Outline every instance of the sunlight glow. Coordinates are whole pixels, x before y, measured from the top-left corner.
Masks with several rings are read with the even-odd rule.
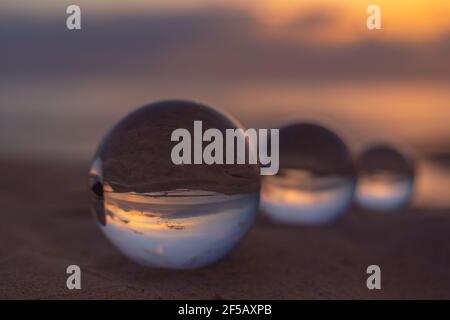
[[[310,41],[322,43],[337,43],[357,41],[369,38],[376,38],[385,41],[431,41],[450,34],[450,2],[439,0],[417,0],[413,1],[405,0],[379,0],[375,2],[367,0],[230,0],[156,0],[152,1],[140,0],[130,0],[125,2],[108,0],[98,0],[94,2],[87,0],[80,0],[76,3],[84,10],[98,16],[136,14],[148,16],[170,12],[180,14],[205,10],[215,10],[222,12],[229,10],[239,10],[256,17],[263,27],[261,33],[267,36],[273,35],[293,38],[302,41]],[[58,15],[65,12],[64,4],[54,0],[38,0],[33,2],[22,0],[3,0],[0,6],[0,12],[26,14],[33,16]],[[382,17],[382,30],[369,32],[366,27],[366,9],[370,4],[375,4],[381,7]]]

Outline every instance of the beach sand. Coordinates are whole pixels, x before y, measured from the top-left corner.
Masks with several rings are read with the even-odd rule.
[[[299,227],[275,225],[261,216],[240,246],[220,263],[200,270],[178,271],[143,268],[130,262],[112,247],[95,224],[89,208],[87,189],[87,174],[89,165],[22,163],[4,160],[0,164],[0,201],[2,205],[0,231],[0,299],[23,299],[242,299],[311,299],[450,298],[450,210],[426,210],[411,209],[401,213],[389,215],[364,213],[353,210],[338,224],[325,227]],[[82,268],[82,289],[71,291],[66,288],[66,267],[73,263]],[[381,290],[368,290],[366,286],[366,267],[372,264],[380,265],[382,271]]]

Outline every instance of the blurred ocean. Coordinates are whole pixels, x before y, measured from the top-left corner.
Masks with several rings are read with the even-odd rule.
[[[246,127],[276,128],[290,121],[308,119],[319,121],[338,131],[352,145],[357,147],[371,140],[379,140],[408,145],[420,153],[446,154],[450,153],[450,115],[448,103],[450,99],[449,83],[443,82],[426,83],[412,82],[341,82],[323,81],[276,83],[265,82],[259,83],[239,81],[179,81],[172,79],[155,79],[140,77],[104,77],[49,78],[43,77],[4,78],[0,80],[0,154],[61,159],[88,159],[93,153],[101,138],[113,124],[130,111],[148,103],[163,99],[181,98],[197,100],[223,110],[236,117]]]
[[[342,82],[331,81],[291,82],[279,82],[185,81],[128,76],[98,77],[19,77],[0,80],[0,155],[7,159],[67,161],[89,161],[102,137],[120,118],[132,110],[147,103],[162,99],[179,98],[198,100],[221,109],[234,116],[247,127],[275,128],[295,120],[309,119],[321,122],[338,131],[356,152],[368,142],[379,139],[412,149],[419,158],[426,160],[420,163],[415,204],[421,207],[448,207],[450,203],[450,166],[436,163],[426,159],[430,155],[447,155],[450,151],[450,115],[448,103],[450,99],[449,83],[442,82]]]

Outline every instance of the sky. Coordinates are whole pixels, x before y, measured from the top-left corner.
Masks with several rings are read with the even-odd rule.
[[[0,142],[3,148],[50,152],[54,150],[72,152],[77,144],[85,155],[91,153],[101,134],[121,116],[130,110],[151,101],[176,97],[204,101],[223,108],[248,125],[275,125],[287,118],[300,117],[313,111],[332,116],[345,125],[402,138],[413,144],[430,145],[429,141],[448,144],[450,133],[450,121],[448,84],[450,79],[450,1],[438,0],[312,0],[308,1],[268,0],[75,0],[0,0]],[[81,6],[82,14],[82,31],[68,31],[66,27],[66,6],[76,3]],[[381,7],[382,30],[369,31],[366,27],[366,6],[376,3]]]
[[[74,1],[40,0],[3,0],[0,4],[1,13],[8,14],[26,15],[36,17],[55,17],[63,13],[68,4],[78,4],[86,15],[100,17],[134,14],[147,15],[204,10],[213,8],[225,10],[236,10],[244,12],[254,17],[262,24],[265,33],[282,34],[292,36],[301,31],[295,28],[307,27],[315,40],[329,42],[340,42],[357,41],[370,36],[365,28],[366,12],[368,5],[375,4],[381,7],[382,13],[383,32],[377,33],[382,39],[392,41],[431,41],[450,33],[450,2],[439,0],[375,0],[275,0],[130,0],[126,1],[106,0],[82,0]],[[323,19],[332,17],[332,21],[326,29],[320,23],[320,31],[314,29],[314,21],[310,21],[309,25],[296,24],[301,18],[313,14]]]
[[[48,0],[3,0],[0,4],[0,34],[3,45],[3,58],[0,63],[5,74],[44,74],[63,73],[67,75],[78,73],[132,73],[136,72],[194,77],[255,78],[337,78],[357,77],[362,78],[393,77],[412,78],[421,77],[450,78],[450,18],[450,2],[437,0],[395,1],[379,0],[382,18],[382,30],[369,31],[366,27],[367,7],[371,2],[363,0],[318,0],[312,1],[264,0],[230,1],[214,0],[160,0],[146,1],[142,0],[118,1],[111,0],[77,1],[81,8],[83,30],[78,33],[70,33],[65,27],[67,1]]]

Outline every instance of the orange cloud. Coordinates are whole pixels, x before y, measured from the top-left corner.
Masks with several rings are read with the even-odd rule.
[[[363,38],[376,38],[388,41],[432,41],[450,33],[450,2],[439,0],[418,0],[414,1],[404,0],[393,1],[389,0],[349,0],[345,1],[337,0],[262,0],[255,4],[250,9],[267,27],[280,33],[290,29],[286,29],[291,23],[319,11],[335,16],[333,25],[325,25],[310,34],[310,39],[319,42],[345,42],[359,40]],[[370,31],[366,29],[366,20],[368,16],[365,11],[370,4],[375,4],[381,7],[383,31]]]

